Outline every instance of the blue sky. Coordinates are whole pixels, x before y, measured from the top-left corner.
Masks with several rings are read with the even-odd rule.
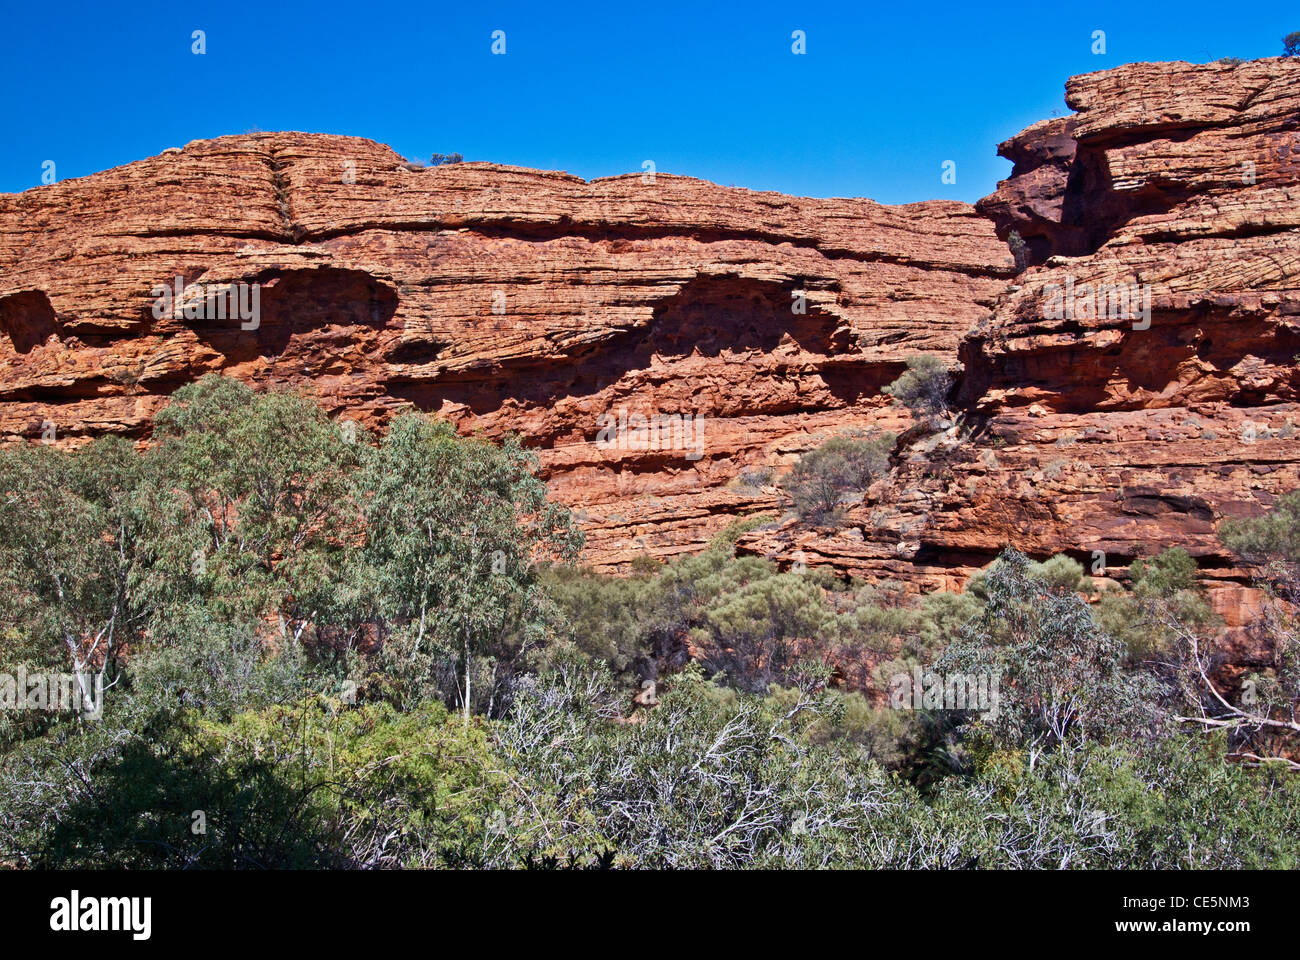
[[[649,158],[659,171],[696,176],[725,184],[814,196],[864,196],[890,203],[945,197],[971,201],[989,192],[1011,166],[995,155],[995,143],[1063,106],[1066,77],[1135,61],[1277,56],[1283,34],[1300,29],[1300,8],[1279,2],[969,3],[778,2],[432,3],[418,0],[173,3],[7,4],[0,36],[0,94],[7,145],[0,153],[0,192],[39,186],[43,161],[54,160],[59,180],[82,176],[198,139],[259,129],[351,134],[386,142],[408,158],[460,151],[466,158],[569,171],[586,178],[638,171]],[[493,30],[506,33],[506,55],[491,54]],[[193,30],[206,31],[206,54],[191,53]],[[1091,53],[1093,30],[1106,31],[1106,54]],[[945,160],[956,162],[957,183],[940,182]],[[795,29],[806,34],[805,55],[790,52]]]

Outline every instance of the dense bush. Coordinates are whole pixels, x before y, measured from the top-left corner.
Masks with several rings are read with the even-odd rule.
[[[1212,743],[1164,736],[1141,744],[1118,734],[1111,745],[1089,742],[1031,752],[1007,748],[983,752],[968,775],[947,777],[926,793],[889,774],[849,739],[827,735],[839,723],[834,697],[795,689],[778,696],[728,695],[689,671],[642,724],[610,723],[618,708],[607,678],[579,670],[530,681],[497,737],[515,785],[530,784],[525,797],[508,797],[501,817],[489,826],[495,862],[506,866],[534,854],[585,864],[608,852],[617,867],[1066,868],[1291,868],[1300,863],[1300,781],[1226,766]]]
[[[1153,676],[1124,670],[1123,645],[1097,626],[1088,605],[1079,595],[1059,589],[1032,573],[1028,558],[1009,549],[989,574],[985,587],[987,599],[981,614],[966,625],[959,639],[950,645],[939,665],[942,671],[1000,677],[1001,687],[998,709],[982,715],[975,723],[1002,745],[1027,748],[1031,755],[1063,744],[1111,738],[1153,729],[1162,692]]]
[[[1187,721],[1226,733],[1232,757],[1244,763],[1300,771],[1300,630],[1300,542],[1294,528],[1300,516],[1300,491],[1279,498],[1270,511],[1254,519],[1223,524],[1221,539],[1254,569],[1263,597],[1262,608],[1249,630],[1264,655],[1226,696],[1215,686],[1213,676],[1216,660],[1212,642],[1175,610],[1167,611],[1164,618],[1177,635],[1188,662],[1186,688],[1196,692],[1194,711]]]
[[[418,415],[396,418],[381,441],[340,429],[308,399],[211,377],[180,391],[158,419],[157,443],[148,453],[109,439],[67,453],[37,444],[0,449],[0,670],[83,671],[108,686],[99,719],[35,710],[0,710],[0,865],[25,867],[258,868],[323,867],[1300,867],[1300,778],[1291,772],[1300,666],[1293,606],[1274,602],[1259,623],[1274,659],[1249,675],[1253,700],[1215,688],[1206,647],[1215,627],[1188,554],[1172,550],[1132,564],[1130,590],[1113,589],[1089,607],[1081,565],[1062,555],[1037,563],[1008,550],[960,594],[915,595],[737,554],[737,537],[762,518],[732,527],[700,553],[614,579],[570,566],[582,538],[534,475],[534,459],[512,439],[496,445]],[[1279,601],[1296,592],[1292,496],[1265,517],[1224,528]],[[997,680],[991,704],[895,697],[895,684],[934,673]],[[831,448],[854,484],[865,484],[880,463],[849,438]],[[644,682],[657,682],[654,698],[631,699]]]

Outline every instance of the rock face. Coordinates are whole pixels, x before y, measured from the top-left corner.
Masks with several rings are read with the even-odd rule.
[[[537,450],[556,496],[582,511],[592,563],[615,566],[647,551],[662,556],[697,548],[738,515],[781,507],[769,476],[836,431],[875,424],[907,425],[878,389],[898,375],[908,353],[934,353],[954,365],[961,336],[989,316],[1014,262],[990,223],[965,204],[937,201],[891,208],[863,200],[812,200],[726,188],[679,176],[635,174],[588,183],[575,177],[476,162],[414,170],[388,147],[353,138],[299,134],[261,134],[209,140],[84,179],[0,197],[0,441],[52,436],[63,444],[110,432],[146,440],[152,416],[175,388],[210,371],[313,390],[331,412],[379,429],[403,407],[437,411],[466,431],[519,431]]]
[[[518,431],[537,449],[555,496],[581,511],[591,563],[614,570],[643,553],[664,557],[696,549],[734,517],[766,512],[775,519],[740,540],[740,550],[928,588],[955,587],[1009,543],[1040,557],[1063,551],[1120,575],[1133,558],[1181,544],[1224,586],[1215,596],[1225,610],[1247,602],[1214,530],[1223,517],[1258,514],[1300,479],[1300,60],[1259,60],[1238,65],[1138,64],[1071,79],[1066,98],[1076,115],[1035,124],[999,147],[1016,168],[978,207],[939,201],[889,208],[863,200],[812,200],[738,190],[659,173],[596,181],[477,162],[414,170],[386,146],[347,137],[266,133],[207,141],[85,179],[0,198],[0,440],[34,439],[53,426],[59,443],[111,432],[147,440],[151,417],[173,389],[209,371],[314,390],[332,412],[379,429],[403,407],[440,412],[466,431]],[[775,480],[800,454],[838,431],[879,426],[902,434],[891,475],[875,484],[836,530],[813,530],[787,516]],[[879,391],[914,353],[936,354],[961,375],[953,398],[960,422],[934,432],[920,429]],[[260,295],[257,329],[211,307],[216,293]],[[185,290],[155,311],[155,301],[180,277]],[[1006,240],[1023,240],[1019,271]]]
[[[1000,296],[990,322],[979,322],[958,349],[964,370],[958,405],[966,415],[964,427],[919,439],[899,452],[899,469],[852,512],[851,524],[831,535],[789,528],[751,535],[742,543],[750,550],[789,556],[801,548],[808,559],[869,576],[889,574],[933,587],[955,585],[1009,543],[1038,557],[1061,551],[1120,574],[1132,559],[1177,544],[1195,555],[1206,574],[1227,581],[1244,578],[1214,534],[1223,517],[1259,514],[1281,494],[1300,487],[1300,154],[1300,61],[1273,59],[1239,65],[1139,64],[1074,78],[1067,84],[1067,101],[1078,115],[1036,124],[1000,146],[1015,165],[1012,176],[976,207],[994,221],[1001,237],[1020,234],[1028,266]],[[1227,606],[1241,599],[1226,583],[1215,596]]]

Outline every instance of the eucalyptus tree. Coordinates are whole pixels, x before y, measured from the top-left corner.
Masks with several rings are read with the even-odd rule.
[[[487,711],[495,708],[496,672],[503,661],[513,660],[538,640],[545,625],[545,595],[536,572],[539,562],[573,560],[583,540],[564,507],[548,502],[546,485],[535,475],[536,459],[511,436],[498,445],[480,437],[460,438],[452,425],[415,414],[398,417],[378,445],[367,449],[357,491],[364,520],[365,542],[359,553],[359,575],[368,585],[384,622],[399,631],[397,647],[435,670],[450,659],[454,663],[456,696],[466,720],[475,704],[472,676],[478,660],[487,661]]]
[[[84,706],[95,702],[93,688],[116,682],[118,656],[124,643],[139,639],[149,611],[141,601],[140,584],[147,578],[152,558],[146,539],[152,506],[147,497],[150,466],[122,439],[104,439],[70,452],[42,444],[19,444],[0,449],[0,625],[8,657],[51,670],[65,664],[75,675]]]
[[[281,640],[294,642],[332,606],[348,543],[359,535],[356,509],[349,496],[364,445],[330,419],[310,397],[286,391],[258,392],[234,379],[211,375],[179,390],[156,418],[158,472],[163,480],[160,509],[168,516],[167,529],[157,545],[175,575],[158,594],[158,604],[177,612],[199,599],[207,616],[270,618]]]

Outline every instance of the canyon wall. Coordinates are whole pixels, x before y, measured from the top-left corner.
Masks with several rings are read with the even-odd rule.
[[[206,141],[86,178],[0,197],[0,441],[43,437],[74,444],[104,433],[147,439],[151,417],[175,388],[210,371],[312,390],[332,413],[379,429],[402,408],[436,411],[468,431],[519,431],[537,451],[555,495],[580,510],[592,563],[613,567],[647,551],[662,557],[698,548],[737,515],[781,509],[770,475],[837,431],[880,423],[896,430],[908,420],[879,393],[912,353],[934,353],[954,365],[961,336],[987,317],[1014,270],[1012,258],[990,222],[963,203],[936,201],[888,208],[866,200],[816,200],[727,188],[678,176],[635,174],[588,183],[575,177],[476,162],[415,169],[387,147],[354,138],[300,134],[253,134]],[[661,415],[689,415],[692,423],[654,450],[635,450],[636,434],[601,442],[602,417],[624,420]],[[249,330],[214,294],[258,284],[260,324]],[[178,276],[185,292],[162,311],[154,307]]]
[[[403,408],[438,412],[466,431],[519,431],[537,451],[555,496],[580,511],[592,564],[615,570],[644,552],[662,558],[697,549],[734,517],[763,513],[772,519],[740,540],[740,550],[926,589],[957,585],[1009,542],[1038,557],[1064,551],[1121,575],[1133,558],[1179,544],[1198,557],[1228,611],[1245,579],[1214,537],[1222,518],[1258,514],[1300,479],[1300,61],[1263,59],[1238,65],[1138,64],[1071,79],[1066,94],[1074,115],[1035,124],[998,148],[1016,167],[977,207],[942,200],[892,207],[861,200],[811,200],[723,187],[659,172],[595,180],[477,162],[418,169],[384,146],[356,138],[284,133],[222,137],[82,179],[0,197],[0,442],[52,436],[62,444],[112,432],[147,442],[151,417],[175,388],[210,371],[312,390],[332,413],[379,429]],[[816,530],[788,516],[776,480],[801,454],[838,432],[878,427],[902,434],[891,475],[875,484],[835,530]],[[940,356],[958,376],[955,423],[924,432],[879,390],[917,353]],[[601,441],[602,416],[697,416],[690,442],[644,451]],[[256,283],[262,312],[256,330],[206,309],[211,292]],[[156,317],[159,287],[180,276],[188,291]]]
[[[1039,558],[1060,551],[1121,576],[1131,560],[1174,544],[1188,549],[1214,584],[1216,604],[1233,620],[1242,606],[1244,574],[1214,534],[1222,518],[1257,515],[1300,481],[1300,61],[1275,59],[1236,65],[1138,64],[1070,79],[1066,98],[1076,115],[1037,123],[999,146],[1015,165],[1011,177],[976,207],[995,222],[1000,238],[1020,241],[1023,270],[999,295],[991,318],[979,321],[958,349],[963,371],[958,400],[965,424],[906,444],[894,475],[876,485],[845,528],[830,534],[787,527],[753,534],[743,544],[752,551],[823,562],[867,576],[888,574],[934,587],[955,585],[1009,542]]]

